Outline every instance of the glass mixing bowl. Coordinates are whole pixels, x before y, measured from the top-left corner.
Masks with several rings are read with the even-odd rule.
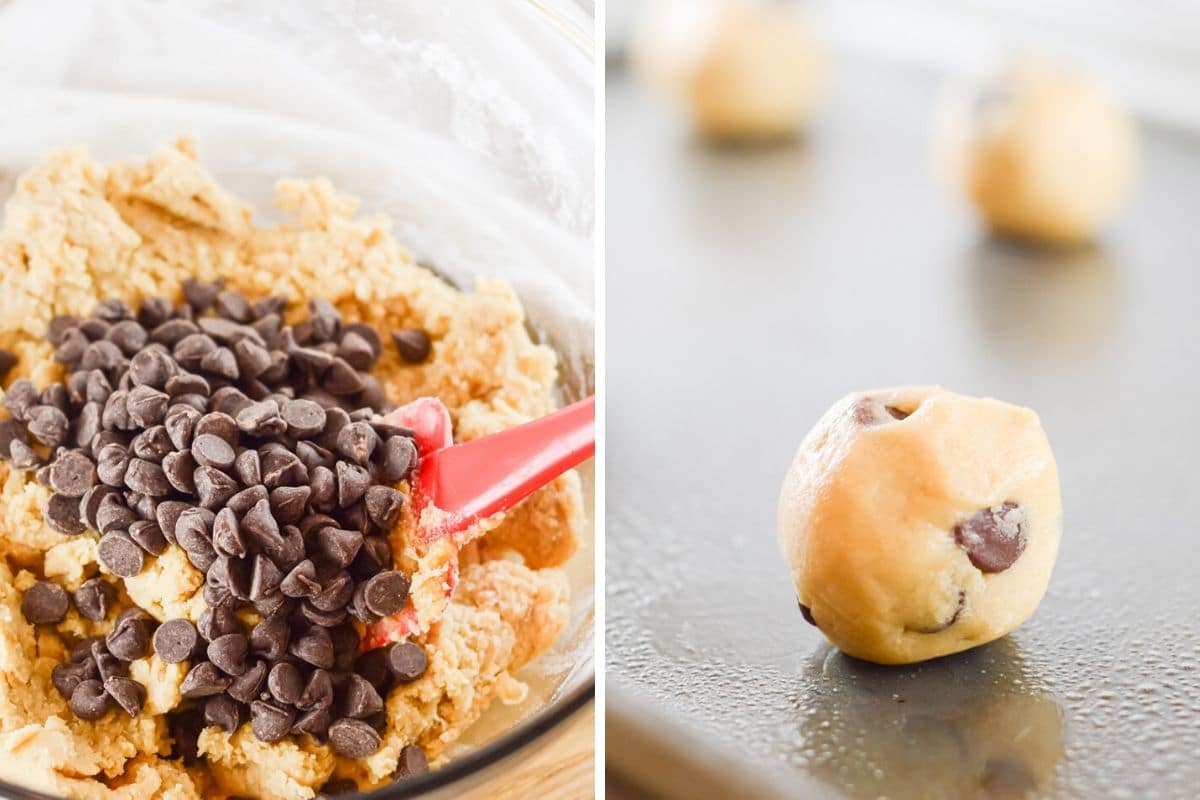
[[[543,0],[441,0],[437,3],[352,2],[181,2],[53,0],[0,0],[0,161],[0,195],[8,197],[15,178],[53,147],[82,144],[100,159],[139,158],[183,134],[196,141],[202,161],[224,185],[254,205],[258,220],[272,220],[272,186],[281,177],[322,176],[361,199],[363,213],[385,213],[393,219],[396,237],[421,261],[455,284],[469,285],[475,275],[503,277],[512,283],[526,306],[532,334],[560,353],[564,402],[593,393],[594,60],[592,4]],[[567,566],[573,592],[571,625],[551,652],[519,674],[531,685],[530,699],[515,707],[493,707],[455,748],[448,765],[426,776],[379,790],[372,797],[455,797],[545,746],[594,695],[592,466],[583,469],[588,521],[580,551]],[[41,796],[0,783],[0,794],[15,797]]]

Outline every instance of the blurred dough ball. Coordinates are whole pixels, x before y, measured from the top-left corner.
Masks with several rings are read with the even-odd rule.
[[[1075,244],[1091,240],[1114,213],[1129,190],[1135,171],[1135,133],[1130,119],[1100,86],[1042,62],[1021,62],[1009,68],[1000,78],[982,85],[950,92],[939,110],[935,126],[937,156],[952,183],[959,187],[990,225],[999,232],[1053,244]]]
[[[752,0],[660,0],[646,5],[633,35],[630,54],[633,70],[649,84],[684,103],[698,132],[713,139],[750,140],[781,138],[795,134],[807,124],[818,98],[823,75],[823,59],[819,47],[793,7],[787,4],[756,2]]]

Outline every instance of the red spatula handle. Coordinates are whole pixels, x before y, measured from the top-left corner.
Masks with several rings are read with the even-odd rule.
[[[419,482],[421,490],[437,508],[463,520],[482,518],[508,509],[557,476],[593,456],[595,447],[594,414],[594,397],[590,397],[540,419],[472,441],[442,449],[423,459],[420,466]]]

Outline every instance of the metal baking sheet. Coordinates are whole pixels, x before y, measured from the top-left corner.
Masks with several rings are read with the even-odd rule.
[[[1142,178],[1127,210],[1096,249],[1038,254],[989,238],[935,179],[928,128],[938,86],[935,76],[874,62],[838,62],[826,105],[811,135],[798,145],[752,150],[712,150],[692,141],[675,115],[618,72],[608,82],[607,377],[607,665],[611,686],[629,686],[749,770],[782,774],[802,797],[821,787],[849,797],[925,798],[991,796],[1194,798],[1200,785],[1200,585],[1195,574],[1200,545],[1197,351],[1200,347],[1200,141],[1183,132],[1142,127]],[[775,504],[780,482],[799,440],[829,404],[850,390],[936,382],[961,392],[997,397],[1037,409],[1054,447],[1061,475],[1065,531],[1052,585],[1036,616],[1012,636],[972,652],[906,668],[880,668],[843,657],[802,621],[775,540]]]

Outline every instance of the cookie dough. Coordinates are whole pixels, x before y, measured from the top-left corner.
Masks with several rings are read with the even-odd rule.
[[[202,575],[174,543],[126,579],[103,567],[93,530],[72,536],[53,529],[43,514],[51,489],[0,462],[0,714],[0,779],[46,792],[80,798],[313,797],[327,783],[350,780],[361,789],[381,786],[417,761],[412,747],[419,747],[437,768],[451,745],[495,702],[519,702],[525,691],[515,672],[546,651],[568,622],[568,587],[562,566],[575,552],[583,518],[579,478],[568,472],[509,514],[491,518],[455,541],[423,542],[407,512],[390,537],[395,559],[413,579],[412,600],[423,608],[408,633],[429,657],[425,674],[386,693],[379,749],[363,760],[338,756],[324,743],[296,734],[270,744],[256,739],[246,723],[231,734],[214,725],[200,730],[194,759],[180,758],[170,711],[178,711],[188,662],[166,663],[153,654],[129,663],[128,675],[146,688],[141,714],[110,710],[93,723],[77,718],[52,684],[52,672],[81,638],[111,633],[119,614],[136,605],[158,620],[199,620],[206,609]],[[18,356],[2,386],[29,378],[39,389],[64,376],[45,337],[47,323],[56,315],[88,316],[100,298],[118,298],[132,305],[152,295],[179,300],[184,279],[224,280],[227,287],[254,298],[280,294],[300,310],[315,296],[331,301],[347,321],[364,321],[380,332],[419,330],[428,333],[428,349],[417,362],[388,345],[372,372],[393,404],[435,395],[450,409],[456,440],[472,439],[544,415],[555,409],[555,353],[529,339],[521,305],[505,282],[480,278],[470,291],[458,291],[415,263],[394,240],[386,218],[356,216],[357,202],[322,180],[282,180],[276,202],[290,220],[278,225],[256,226],[248,206],[229,194],[200,166],[191,143],[182,140],[142,162],[97,163],[82,149],[59,150],[19,180],[0,232],[0,348]],[[31,625],[21,611],[26,594],[41,581],[52,581],[72,593],[96,579],[111,587],[104,600],[71,606],[61,621]]]
[[[673,1],[648,6],[635,33],[630,55],[636,72],[687,109],[697,130],[704,136],[720,140],[763,140],[791,136],[805,127],[817,103],[823,80],[823,54],[804,23],[793,10],[781,4],[737,0]]]
[[[946,94],[935,123],[937,157],[949,182],[967,198],[991,227],[1004,234],[1052,244],[1068,245],[1090,241],[1112,217],[1128,193],[1134,177],[1136,145],[1133,125],[1127,115],[1099,85],[1042,62],[1021,62],[983,85],[964,86]]]
[[[1056,465],[1046,436],[1034,411],[986,398],[973,398],[934,387],[902,387],[848,395],[833,406],[804,439],[784,481],[778,508],[778,537],[804,617],[847,654],[882,664],[912,663],[964,650],[1005,636],[1032,615],[1046,590],[1061,536],[1061,510]]]

